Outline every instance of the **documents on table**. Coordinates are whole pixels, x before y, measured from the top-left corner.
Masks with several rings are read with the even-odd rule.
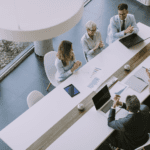
[[[95,91],[102,83],[103,79],[101,78],[103,78],[103,74],[102,69],[101,69],[97,67],[95,67],[91,73],[90,79],[91,78],[88,84],[87,83],[87,87],[88,87]]]
[[[129,87],[136,91],[140,93],[141,92],[148,86],[148,77],[146,73],[146,69],[147,68],[143,67],[141,68],[132,76],[126,81],[126,84],[130,86]]]
[[[97,67],[95,67],[90,77],[90,78],[99,72],[101,69]]]
[[[113,86],[113,88],[111,90],[111,96],[114,97],[116,95],[120,95],[125,91],[127,90],[129,86],[119,81]]]
[[[95,77],[90,83],[88,86],[89,88],[93,88],[96,84],[97,85],[100,80],[99,78]]]

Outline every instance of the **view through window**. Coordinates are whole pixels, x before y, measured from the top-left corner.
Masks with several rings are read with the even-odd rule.
[[[0,75],[6,70],[8,65],[10,66],[11,63],[15,61],[13,60],[16,60],[20,58],[16,56],[21,56],[21,54],[23,55],[28,49],[28,48],[32,47],[30,46],[34,44],[31,42],[15,42],[3,40],[0,40]]]

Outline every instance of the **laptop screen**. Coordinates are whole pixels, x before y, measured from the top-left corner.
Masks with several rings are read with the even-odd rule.
[[[96,108],[96,110],[97,110],[103,106],[110,98],[111,96],[108,88],[107,85],[103,87],[92,99]]]

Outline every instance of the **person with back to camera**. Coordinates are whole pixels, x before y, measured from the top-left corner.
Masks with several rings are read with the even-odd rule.
[[[137,34],[139,30],[139,28],[137,26],[134,15],[130,14],[128,14],[128,5],[123,3],[118,5],[118,15],[113,16],[110,20],[110,23],[108,27],[107,34],[106,43],[109,45],[115,41],[119,38],[121,38],[128,33],[135,33]]]
[[[73,74],[74,71],[79,68],[80,65],[81,67],[81,62],[79,61],[75,61],[75,57],[72,46],[72,43],[69,41],[64,40],[64,41],[61,42],[58,49],[57,56],[55,62],[55,64],[57,71],[55,75],[56,80],[61,82],[62,81],[63,81]]]
[[[102,38],[100,33],[97,29],[97,24],[96,26],[95,22],[91,21],[88,21],[85,26],[86,26],[86,28],[87,32],[85,33],[81,39],[81,42],[83,50],[87,58],[87,61],[91,60],[93,58],[102,51],[103,46],[104,48],[104,43],[102,42]]]
[[[142,146],[144,144],[148,141],[149,137],[148,132],[149,134],[149,121],[150,117],[149,116],[149,112],[150,110],[148,106],[141,104],[143,105],[140,105],[140,101],[138,99],[135,95],[129,96],[127,96],[126,100],[126,104],[120,101],[119,102],[120,96],[116,95],[114,98],[114,103],[111,109],[110,110],[108,120],[108,126],[111,127],[116,130],[106,139],[106,140],[103,144],[104,146],[109,145],[110,149],[114,149],[115,150],[117,146],[119,149],[128,150],[133,150],[138,147]],[[128,111],[129,111],[127,116],[118,120],[115,120],[115,109],[117,106],[121,106],[121,108],[125,109]],[[103,148],[100,149],[103,150]]]

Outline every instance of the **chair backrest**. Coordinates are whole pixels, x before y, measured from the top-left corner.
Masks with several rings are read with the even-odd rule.
[[[57,70],[55,66],[55,61],[57,52],[53,51],[46,53],[44,57],[44,65],[46,74],[50,82],[55,86],[59,85],[60,84],[55,78],[55,74]]]
[[[57,52],[53,51],[50,52],[46,53],[44,57],[44,65],[47,77],[55,75],[53,74],[56,73],[57,69],[56,71],[55,62]]]
[[[28,96],[27,97],[27,102],[29,109],[31,107],[41,99],[45,96],[40,92],[35,90],[31,92],[30,92]]]
[[[87,63],[88,61],[87,54],[84,52]]]
[[[143,145],[135,149],[136,150],[140,150],[145,147],[145,146],[150,145],[150,133],[148,133],[149,135],[149,140]]]

